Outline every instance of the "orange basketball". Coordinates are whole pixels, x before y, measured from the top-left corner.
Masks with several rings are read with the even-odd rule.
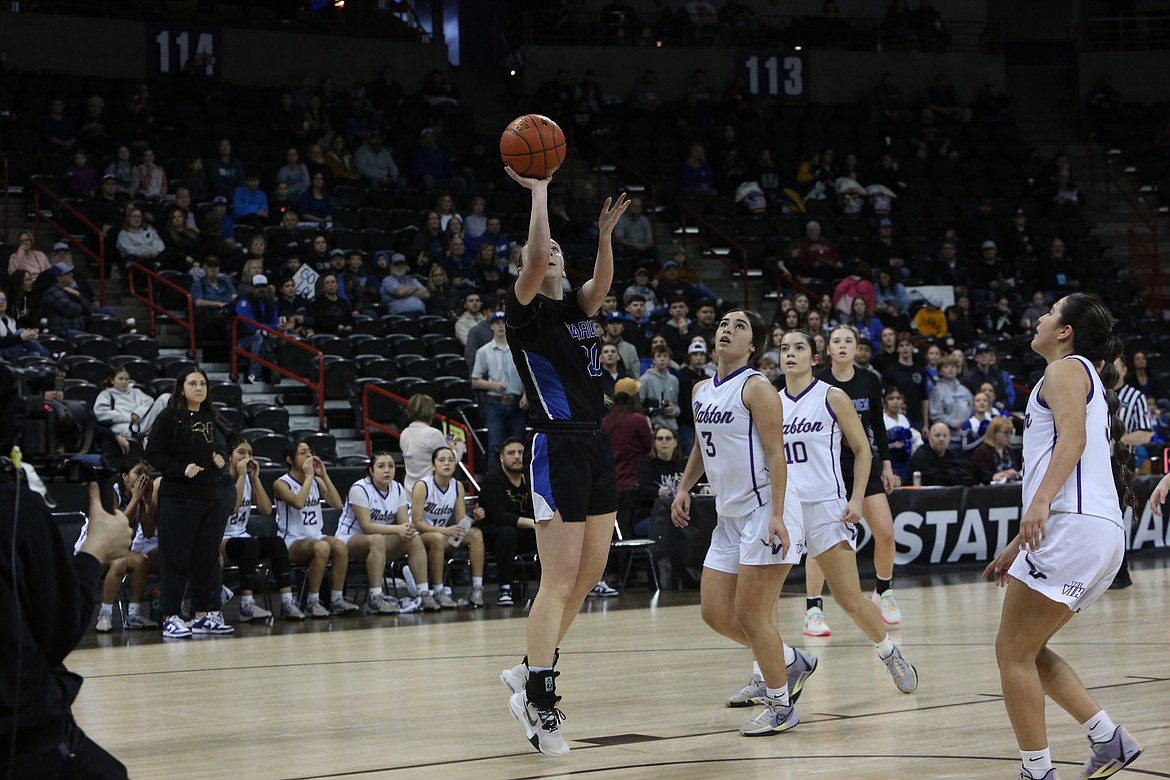
[[[566,140],[561,128],[550,118],[537,114],[528,114],[519,117],[510,122],[500,138],[500,151],[503,162],[521,176],[542,179],[551,176],[563,163],[566,152]]]

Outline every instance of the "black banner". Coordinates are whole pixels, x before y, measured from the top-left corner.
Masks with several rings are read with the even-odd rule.
[[[896,490],[888,497],[894,521],[897,564],[903,566],[928,566],[990,561],[1018,532],[1021,509],[1021,484],[943,488],[913,488]],[[1134,489],[1141,511],[1136,522],[1131,522],[1131,512],[1126,513],[1127,540],[1130,551],[1153,550],[1164,553],[1170,545],[1170,525],[1165,516],[1154,516],[1147,502],[1160,477],[1142,477],[1135,480]],[[697,496],[692,499],[692,527],[686,534],[686,553],[675,558],[676,566],[685,557],[686,567],[700,566],[716,520],[713,497]],[[654,525],[656,538],[671,547],[670,531],[662,526],[662,520],[669,524],[669,502],[660,498],[655,506]],[[859,550],[863,550],[872,542],[872,534],[862,520]]]

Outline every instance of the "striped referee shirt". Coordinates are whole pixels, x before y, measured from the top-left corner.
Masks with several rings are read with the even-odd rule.
[[[1152,431],[1152,426],[1148,413],[1147,400],[1145,394],[1131,385],[1124,384],[1117,390],[1120,406],[1118,412],[1126,434],[1133,433],[1137,431]]]

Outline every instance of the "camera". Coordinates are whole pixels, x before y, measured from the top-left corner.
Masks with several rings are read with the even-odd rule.
[[[60,374],[55,366],[36,365],[24,367],[0,363],[0,456],[6,456],[14,445],[21,445],[23,459],[37,468],[42,468],[52,473],[59,470],[84,482],[87,475],[75,466],[62,470],[62,466],[69,457],[89,452],[93,441],[95,420],[92,411],[83,401],[44,398],[47,390],[59,390]]]

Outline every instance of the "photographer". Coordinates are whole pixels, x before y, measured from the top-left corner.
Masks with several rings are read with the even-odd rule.
[[[98,597],[101,568],[123,555],[130,543],[129,523],[121,511],[111,515],[101,505],[97,483],[90,485],[89,532],[78,554],[72,556],[44,505],[30,490],[20,488],[20,512],[11,511],[18,488],[9,482],[0,489],[0,569],[0,655],[4,660],[4,670],[0,677],[0,734],[14,735],[15,753],[5,748],[4,776],[13,780],[63,780],[70,777],[115,780],[128,777],[124,766],[85,735],[72,718],[71,707],[83,680],[66,669],[62,663],[86,631]]]

